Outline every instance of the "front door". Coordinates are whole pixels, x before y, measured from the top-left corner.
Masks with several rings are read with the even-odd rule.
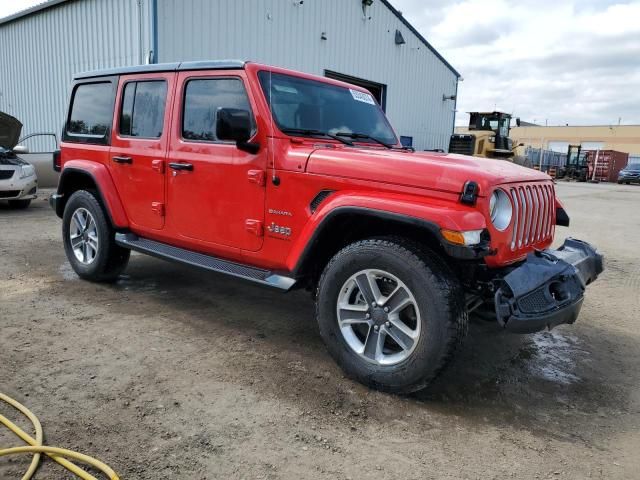
[[[215,249],[216,245],[252,251],[262,248],[265,195],[266,147],[254,154],[239,150],[233,142],[219,141],[216,136],[216,115],[219,108],[233,108],[255,111],[245,85],[244,73],[179,72],[176,94],[181,108],[175,108],[168,165],[167,212],[167,223],[172,235],[177,234],[185,241],[195,240],[199,244],[207,244]]]
[[[170,134],[170,108],[176,73],[158,73],[132,76],[122,76],[119,82],[110,155],[110,169],[117,189],[133,230],[141,232],[159,230],[164,227],[165,203],[165,180],[167,147]]]

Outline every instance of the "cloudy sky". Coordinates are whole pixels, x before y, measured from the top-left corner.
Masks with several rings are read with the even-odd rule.
[[[640,124],[640,1],[582,0],[480,0],[455,1],[435,0],[391,0],[394,4],[464,77],[459,90],[458,123],[466,123],[466,111],[498,109],[511,112],[525,120],[545,124],[617,124],[620,118],[624,124]]]
[[[623,124],[640,124],[640,1],[584,0],[390,0],[465,78],[459,89],[458,124],[467,122],[466,111],[498,109],[511,112],[525,120],[545,124],[617,124],[620,118]],[[0,0],[0,17],[40,2],[32,0]]]

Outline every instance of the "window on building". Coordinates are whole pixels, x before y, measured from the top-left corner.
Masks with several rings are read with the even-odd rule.
[[[145,81],[143,82],[130,82],[125,85],[119,125],[120,135],[149,138],[160,138],[163,130],[167,85],[165,81]]]
[[[216,132],[216,118],[219,108],[233,108],[251,111],[249,101],[242,81],[238,79],[226,78],[219,79],[202,79],[190,80],[186,85],[184,99],[184,109],[182,131],[183,138],[190,140],[205,141],[217,141]]]
[[[400,136],[400,142],[402,146],[407,147],[413,147],[413,137],[411,136]]]
[[[113,107],[113,90],[111,82],[100,83],[82,84],[76,87],[73,98],[73,102],[70,115],[67,126],[67,133],[74,136],[81,136],[97,138],[104,138],[107,134],[111,127]]]

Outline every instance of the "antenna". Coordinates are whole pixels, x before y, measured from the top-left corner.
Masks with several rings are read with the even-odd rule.
[[[272,90],[272,79],[273,71],[269,69],[269,97],[270,119],[270,129],[271,133],[270,138],[271,162],[272,172],[272,181],[273,185],[277,186],[280,184],[280,180],[276,173],[275,161],[274,138],[274,124],[273,115]]]

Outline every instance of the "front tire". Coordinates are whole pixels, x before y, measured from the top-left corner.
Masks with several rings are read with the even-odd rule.
[[[65,206],[62,225],[63,241],[66,255],[74,271],[83,279],[96,282],[114,282],[126,267],[131,251],[121,247],[115,243],[115,233],[107,217],[103,208],[93,193],[83,190],[78,190],[72,195]]]
[[[408,393],[423,389],[443,370],[466,334],[468,319],[461,287],[454,275],[444,262],[433,252],[408,240],[380,238],[360,241],[346,247],[333,257],[322,274],[317,291],[316,316],[322,337],[330,353],[347,375],[368,386],[387,392]]]

